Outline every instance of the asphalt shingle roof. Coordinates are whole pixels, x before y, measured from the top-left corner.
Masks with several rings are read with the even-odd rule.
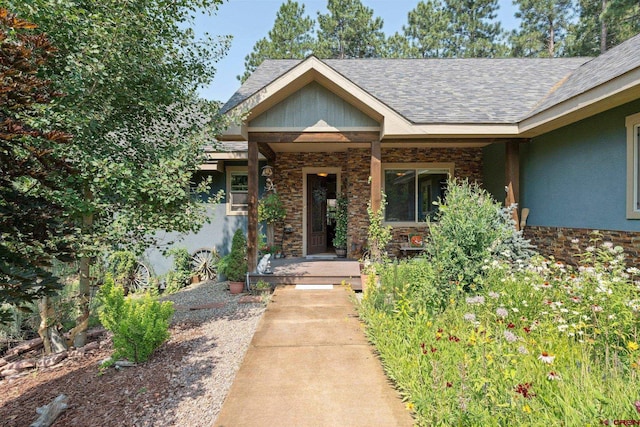
[[[557,104],[640,66],[640,34],[595,59],[585,58],[423,59],[372,59],[322,60],[330,67],[413,123],[424,124],[450,123],[465,124],[483,123],[496,124],[508,124],[515,123]],[[223,111],[228,111],[300,63],[300,60],[267,60],[260,66],[223,107]]]
[[[535,114],[596,87],[624,74],[632,70],[640,67],[640,34],[639,34],[613,48],[601,55],[589,61],[577,69],[560,85],[545,98],[530,114]]]

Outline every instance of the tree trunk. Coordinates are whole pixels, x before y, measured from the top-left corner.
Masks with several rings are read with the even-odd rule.
[[[554,40],[555,38],[555,34],[553,22],[550,22],[549,35],[548,49],[549,57],[552,58],[554,57],[555,44]]]
[[[88,323],[90,311],[90,270],[91,260],[88,254],[84,253],[80,258],[79,263],[79,272],[78,303],[80,311],[80,315],[76,319],[76,325],[71,331],[70,340],[76,348],[83,347],[86,343],[86,331],[88,327]],[[83,215],[83,234],[88,234],[93,224],[93,215],[91,212]],[[85,188],[84,194],[87,201],[91,201],[93,197],[90,189]]]
[[[607,36],[608,32],[606,23],[604,19],[604,13],[606,9],[607,4],[607,0],[602,0],[602,8],[600,17],[601,23],[600,46],[601,55],[607,51]]]
[[[53,319],[55,318],[55,312],[53,308],[49,297],[43,297],[38,304],[41,321],[38,333],[41,338],[46,354],[59,353],[68,349],[64,339]]]

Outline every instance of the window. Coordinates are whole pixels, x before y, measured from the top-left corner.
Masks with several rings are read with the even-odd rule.
[[[385,209],[385,221],[392,223],[412,223],[423,222],[434,217],[438,208],[432,203],[445,196],[447,180],[453,169],[453,164],[440,164],[436,165],[422,164],[415,165],[391,164],[383,167],[384,181],[384,190],[387,197],[387,205]]]
[[[231,166],[226,168],[227,170],[227,187],[226,191],[227,197],[227,215],[246,215],[248,210],[248,173],[246,167],[237,167]]]
[[[626,117],[627,139],[627,219],[640,219],[640,113]]]

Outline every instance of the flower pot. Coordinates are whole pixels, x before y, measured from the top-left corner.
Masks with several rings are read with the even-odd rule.
[[[231,294],[239,294],[243,292],[244,288],[244,282],[234,282],[230,281],[229,284],[229,289]]]
[[[336,255],[340,258],[345,258],[347,253],[347,252],[346,248],[337,248],[335,249]]]

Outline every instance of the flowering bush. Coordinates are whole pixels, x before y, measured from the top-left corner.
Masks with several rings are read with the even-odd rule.
[[[411,299],[409,265],[401,265],[387,270],[396,272],[383,275],[380,287],[367,288],[360,308],[370,337],[379,351],[388,374],[402,390],[420,425],[595,425],[608,420],[639,420],[640,394],[637,384],[640,372],[640,356],[638,332],[640,303],[639,269],[625,267],[621,249],[594,236],[593,244],[580,258],[581,264],[576,268],[554,261],[535,257],[526,265],[521,263],[491,262],[484,266],[485,276],[483,284],[470,294],[460,290],[450,298],[443,312],[418,309]],[[426,280],[435,276],[424,274]]]

